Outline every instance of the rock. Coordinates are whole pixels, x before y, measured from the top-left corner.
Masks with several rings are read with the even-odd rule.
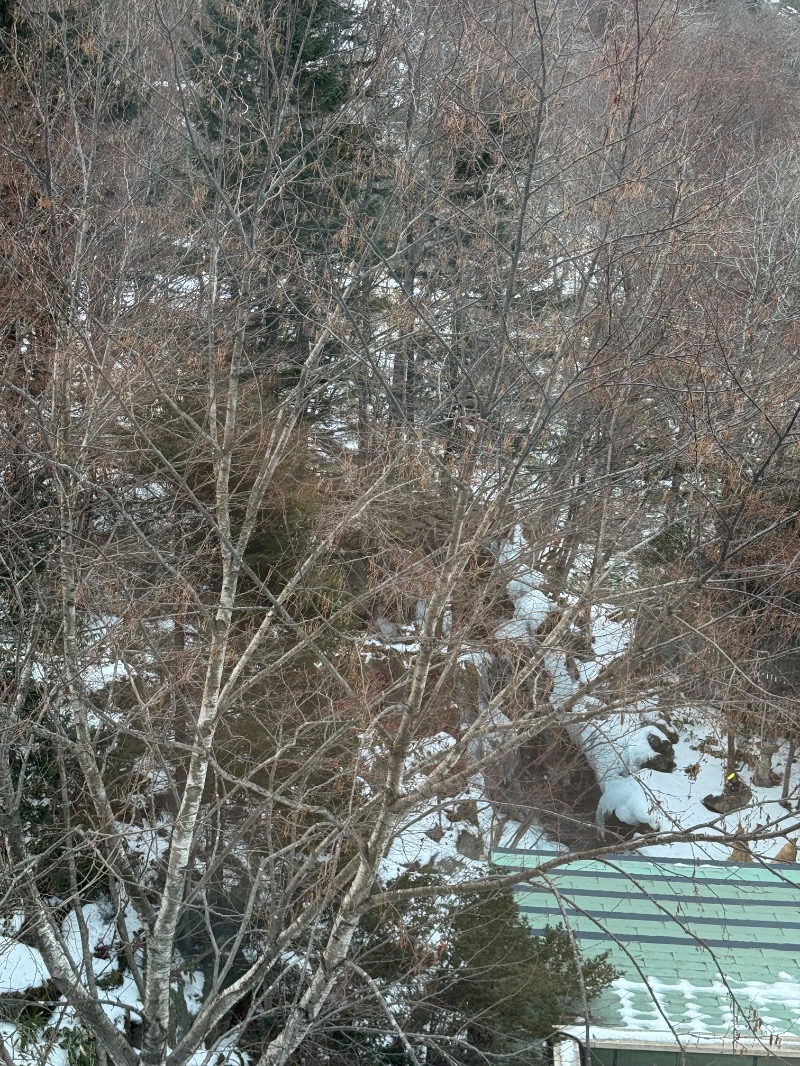
[[[458,836],[456,846],[458,853],[466,858],[476,860],[481,860],[485,858],[485,850],[483,842],[481,838],[475,834],[466,830],[462,830]]]
[[[725,792],[720,795],[707,795],[702,801],[705,807],[715,813],[725,815],[744,808],[749,805],[752,799],[752,791],[748,786],[743,786],[735,792]]]
[[[621,822],[638,829],[644,825],[649,832],[658,830],[659,826],[657,817],[651,808],[650,798],[636,778],[629,776],[624,778],[610,778],[601,783],[603,793],[597,807],[596,824],[602,830],[609,814],[613,813]]]
[[[440,843],[446,833],[441,826],[438,826],[425,831],[425,835],[436,843]]]
[[[674,727],[668,717],[662,716],[653,723],[660,731],[671,745],[673,745],[679,742],[679,733]]]
[[[617,837],[623,840],[630,840],[639,835],[645,835],[653,832],[653,826],[648,823],[644,823],[630,824],[619,819],[616,814],[612,812],[606,815],[601,839],[605,840],[607,831],[612,837]]]
[[[401,636],[401,632],[398,626],[387,618],[380,616],[375,619],[375,624],[382,638],[388,641],[397,641]]]
[[[748,862],[752,862],[752,855],[749,847],[746,842],[735,841],[734,846],[729,857],[728,861],[739,862],[743,863]]]
[[[797,859],[797,843],[790,839],[779,851],[771,861],[775,863],[796,863]]]
[[[477,801],[473,799],[468,799],[456,804],[452,807],[445,808],[443,812],[445,817],[451,822],[463,821],[471,824],[477,827],[479,824]]]
[[[658,732],[651,732],[647,734],[647,739],[652,749],[659,754],[674,754],[673,749],[674,742],[662,732]]]
[[[664,773],[672,773],[676,769],[673,742],[664,731],[659,723],[654,723],[656,731],[648,732],[646,736],[647,741],[654,754],[648,759],[641,761],[639,768],[645,768]]]
[[[756,786],[767,788],[780,783],[781,777],[772,770],[772,759],[777,752],[779,746],[776,740],[768,738],[762,739],[758,761],[753,774],[753,782]]]
[[[673,752],[670,747],[670,751],[656,754],[651,758],[644,762],[641,767],[655,771],[666,773],[672,773],[676,768],[676,763]]]
[[[753,782],[757,787],[766,788],[773,787],[781,783],[781,776],[774,771],[770,769],[763,768],[759,765],[753,773]]]

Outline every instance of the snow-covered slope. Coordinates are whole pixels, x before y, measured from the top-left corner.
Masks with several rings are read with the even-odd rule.
[[[755,857],[772,858],[796,835],[797,814],[780,803],[781,785],[765,789],[753,786],[746,766],[741,778],[752,787],[752,799],[744,809],[720,817],[703,805],[703,798],[723,792],[726,772],[722,715],[714,707],[672,707],[666,715],[657,698],[648,696],[631,705],[610,707],[593,694],[581,696],[581,691],[625,653],[632,635],[630,627],[613,605],[599,603],[590,610],[588,624],[591,653],[568,664],[566,652],[556,648],[545,653],[544,666],[550,677],[549,705],[565,707],[563,723],[576,746],[582,750],[601,791],[596,820],[601,829],[611,814],[628,826],[670,833],[700,830],[721,842],[676,843],[645,849],[645,854],[687,858],[727,859],[731,853],[731,837],[758,833],[761,838],[752,850]],[[407,817],[381,871],[388,880],[406,869],[437,868],[448,875],[474,874],[494,846],[558,849],[536,822],[523,824],[508,817],[501,819],[486,798],[483,777],[476,775],[469,790],[456,802],[432,805]],[[511,644],[531,654],[539,647],[539,628],[548,615],[561,609],[545,592],[545,577],[532,565],[525,535],[518,524],[498,553],[498,563],[514,608],[512,618],[495,627],[494,638],[498,645]],[[481,675],[476,716],[493,698],[488,684],[495,653],[471,650],[463,656]],[[501,706],[492,713],[503,737],[512,725]],[[444,753],[454,740],[442,732],[428,742]],[[796,799],[800,785],[800,767],[793,768],[789,795]],[[787,755],[786,745],[773,760],[773,769],[782,776]],[[493,747],[492,729],[472,754],[478,757]],[[672,772],[648,768],[658,754],[667,768],[674,761]]]

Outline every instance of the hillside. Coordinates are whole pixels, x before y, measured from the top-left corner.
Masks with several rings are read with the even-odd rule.
[[[798,842],[800,344],[799,23],[784,6],[761,4],[466,3],[461,0],[97,0],[0,2],[0,921],[0,1059],[33,1066],[511,1066],[537,1060],[554,1019],[573,1011],[582,980],[596,994],[612,979],[604,960],[583,960],[566,931],[533,936],[513,906],[510,877],[488,863],[493,846],[537,844],[560,866],[601,851],[767,859]]]

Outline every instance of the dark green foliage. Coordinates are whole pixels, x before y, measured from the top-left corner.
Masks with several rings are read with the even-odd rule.
[[[48,60],[54,81],[69,82],[78,104],[104,121],[129,122],[142,113],[150,98],[150,90],[143,87],[142,80],[132,73],[136,64],[136,48],[120,40],[108,39],[102,48],[97,47],[96,40],[103,35],[98,33],[97,18],[101,16],[100,5],[78,2],[60,9],[52,7],[36,19],[22,11],[18,13],[13,0],[0,0],[0,31],[14,30],[19,41],[32,47],[31,59],[35,63],[39,61],[38,50],[42,42],[46,42]]]
[[[501,149],[509,150],[510,145],[503,143],[509,139],[504,136],[506,124],[503,117],[486,115],[478,129],[472,130],[454,145],[452,171],[454,200],[465,205],[480,199],[488,194],[494,197],[498,207],[502,202],[501,194],[490,191],[488,179],[504,168]]]
[[[182,957],[191,961],[192,968],[202,971],[210,983],[213,979],[214,961],[221,956],[227,958],[231,953],[240,929],[241,919],[247,904],[247,894],[250,887],[245,878],[226,887],[220,883],[206,890],[203,894],[202,904],[197,907],[191,899],[185,908],[179,927],[178,948]],[[237,980],[248,967],[248,951],[252,952],[255,937],[251,934],[245,936],[238,946],[227,983]]]
[[[644,560],[649,565],[655,565],[674,562],[685,555],[690,545],[690,539],[684,523],[680,521],[674,521],[649,542],[644,554]]]
[[[165,411],[149,420],[147,441],[134,437],[134,447],[139,449],[142,478],[175,481],[164,460],[180,477],[174,488],[179,503],[170,516],[170,532],[197,560],[196,588],[202,597],[217,595],[220,557],[217,549],[210,550],[201,507],[207,516],[214,513],[215,486],[213,462],[203,440],[187,432],[184,422],[171,411]],[[300,433],[294,447],[277,469],[259,511],[245,555],[246,567],[276,595],[307,556],[322,504],[317,477],[320,462],[313,459]],[[263,458],[270,411],[265,402],[261,382],[243,384],[239,410],[241,423],[248,426],[248,440],[236,450],[232,466],[230,507],[233,539],[238,538],[252,488]],[[201,426],[207,418],[197,394],[190,389],[176,397],[176,403]],[[253,588],[248,572],[242,578],[242,592]],[[251,602],[261,604],[263,593],[256,589]],[[305,589],[318,575],[309,574]],[[330,588],[330,577],[321,581]]]
[[[98,1066],[100,1060],[95,1039],[82,1028],[75,1028],[66,1031],[60,1035],[57,1042],[59,1047],[66,1052],[67,1066]]]
[[[439,994],[444,1005],[454,1008],[467,1019],[471,1043],[484,1050],[509,1051],[515,1043],[546,1036],[564,1013],[579,1003],[580,991],[576,961],[569,938],[563,930],[548,927],[543,937],[535,937],[518,911],[511,892],[474,900],[456,913],[453,923],[454,938],[445,955],[447,975],[440,983]],[[585,963],[584,980],[590,995],[595,995],[614,974],[603,958]]]
[[[15,8],[15,4],[14,0],[0,0],[0,31],[8,31],[12,29],[14,21]]]
[[[265,231],[277,236],[250,287],[245,376],[259,378],[276,398],[295,386],[315,337],[320,292],[331,293],[341,283],[336,264],[351,250],[345,234],[357,202],[359,211],[369,206],[364,171],[372,157],[368,131],[344,114],[358,62],[359,31],[350,7],[335,0],[237,0],[226,4],[213,0],[196,20],[187,52],[192,81],[197,87],[189,108],[193,123],[192,146],[197,180],[206,186],[210,197],[225,196],[239,205],[237,223],[246,239],[258,242]],[[239,249],[226,249],[225,263],[231,268],[230,295],[238,296]],[[322,364],[335,364],[341,354],[331,339],[322,355]],[[305,418],[318,418],[323,411],[318,393],[313,403],[305,406]]]
[[[3,467],[3,489],[0,498],[0,513],[6,533],[0,557],[0,608],[4,625],[16,626],[23,612],[33,602],[46,600],[49,587],[47,567],[55,546],[57,523],[56,498],[52,481],[43,470],[26,459],[22,448],[17,451],[6,450]]]
[[[199,161],[223,187],[234,188],[255,199],[278,171],[291,163],[291,179],[286,185],[279,210],[286,229],[313,225],[309,209],[321,206],[320,171],[324,164],[334,161],[347,137],[320,136],[326,119],[340,109],[347,99],[351,79],[346,47],[352,41],[352,19],[346,7],[332,0],[283,0],[279,2],[236,0],[232,3],[210,3],[196,24],[197,35],[188,53],[192,76],[200,87],[193,114],[205,145],[195,144],[203,153]]]
[[[412,1047],[425,1048],[425,1061],[432,1066],[478,1066],[490,1060],[501,1066],[527,1066],[544,1060],[544,1041],[556,1024],[584,1010],[578,966],[569,937],[563,929],[548,928],[542,936],[535,936],[519,913],[512,890],[463,897],[447,896],[447,885],[430,875],[406,874],[388,887],[393,888],[440,886],[441,896],[408,900],[383,912],[368,911],[356,933],[355,962],[375,983],[369,987],[358,974],[345,970],[336,996],[327,1007],[326,1016],[291,1062],[323,1061],[333,1066],[413,1066],[403,1043],[387,1034],[385,1010],[375,999],[374,986],[391,1002],[397,1022]],[[304,991],[305,969],[286,964],[273,972],[269,981],[272,990],[248,1023],[242,1044],[256,1056],[281,1025],[280,1020],[288,1006]],[[579,962],[587,997],[593,999],[617,976],[605,954]],[[321,950],[329,930],[325,921],[318,925],[315,950]]]
[[[42,735],[9,751],[9,764],[13,782],[21,797],[19,811],[31,854],[46,857],[37,870],[39,883],[53,897],[69,898],[73,891],[69,862],[74,863],[74,872],[80,890],[86,891],[88,898],[93,898],[106,877],[97,852],[91,845],[76,848],[68,833],[68,827],[64,820],[63,789],[76,799],[76,810],[79,811],[83,786],[80,770],[72,760],[58,757],[55,733],[60,732],[74,742],[68,711],[43,716],[41,705],[44,695],[34,686],[29,694],[25,707],[25,714],[32,721],[44,720],[45,724]]]
[[[578,966],[570,940],[564,929],[548,928],[542,937],[535,937],[518,910],[511,890],[486,897],[476,896],[466,900],[453,916],[451,938],[443,957],[443,974],[436,981],[434,995],[442,1007],[460,1014],[471,1047],[511,1061],[533,1041],[546,1037],[565,1014],[582,1010]],[[596,996],[616,975],[604,954],[598,958],[582,961],[583,979],[588,997]],[[465,1052],[462,1062],[480,1061],[478,1056]]]
[[[535,936],[518,910],[512,890],[506,889],[487,895],[476,893],[463,897],[448,897],[443,884],[441,898],[413,900],[379,916],[367,916],[358,961],[395,1004],[407,1001],[406,1010],[398,1009],[398,1018],[412,1045],[420,1043],[413,1034],[426,1033],[427,1061],[432,1066],[456,1063],[472,1066],[491,1061],[508,1066],[544,1060],[543,1040],[552,1032],[553,1025],[584,1011],[579,966],[588,1000],[598,995],[616,975],[605,954],[577,962],[571,940],[563,928],[547,928],[542,936]],[[367,990],[351,987],[349,999],[360,1007],[352,1026],[343,1026],[325,1043],[325,1054],[333,1063],[384,1066],[411,1066],[400,1041],[386,1047],[385,1018],[370,1015],[373,1008]],[[390,887],[429,886],[437,881],[428,875],[406,874]]]

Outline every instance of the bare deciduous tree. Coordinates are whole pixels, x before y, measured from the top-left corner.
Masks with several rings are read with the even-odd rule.
[[[797,515],[783,488],[797,445],[791,277],[796,259],[790,79],[782,80],[774,112],[725,109],[714,96],[712,67],[696,40],[708,40],[746,82],[720,20],[648,4],[621,10],[597,38],[575,5],[332,4],[239,2],[221,5],[78,3],[59,12],[21,1],[3,43],[3,314],[2,598],[4,659],[0,769],[6,905],[24,916],[24,935],[102,1063],[184,1066],[205,1049],[246,1049],[261,1066],[301,1061],[303,1046],[365,988],[411,1061],[434,1037],[405,1031],[359,950],[372,916],[441,895],[443,885],[388,883],[381,864],[423,812],[454,809],[480,779],[500,803],[519,774],[521,754],[566,747],[595,774],[593,804],[636,827],[652,821],[646,797],[617,787],[629,770],[613,722],[654,737],[653,758],[668,749],[669,725],[640,717],[642,699],[676,701],[675,662],[724,660],[739,700],[752,701],[754,680],[730,645],[770,655],[761,629],[766,581],[774,608],[793,618],[795,558],[784,535]],[[99,971],[87,907],[102,897],[113,981]],[[574,851],[540,868],[621,846],[582,825]],[[709,823],[642,835],[636,844],[718,835]],[[617,647],[597,646],[598,607],[616,618]],[[512,882],[517,874],[446,885],[455,896]],[[723,120],[741,155],[719,152],[712,137]],[[543,788],[514,804],[551,805]]]

